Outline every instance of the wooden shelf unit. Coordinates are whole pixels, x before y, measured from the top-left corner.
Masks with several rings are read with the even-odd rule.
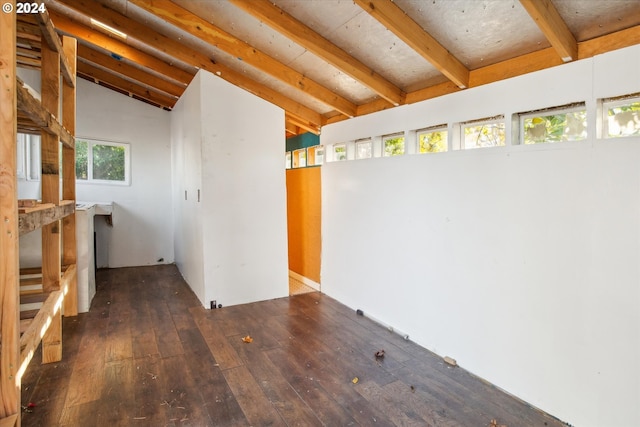
[[[75,172],[76,60],[77,42],[74,38],[58,36],[46,11],[35,14],[0,13],[0,129],[0,399],[0,427],[19,426],[21,422],[20,386],[21,378],[38,346],[42,343],[42,362],[47,363],[62,360],[62,313],[67,316],[77,315],[75,207]],[[18,184],[16,158],[18,132],[41,135],[41,174],[42,204],[19,213],[17,195]],[[39,229],[42,233],[42,266],[36,279],[25,279],[21,288],[19,260],[19,236]],[[42,85],[40,99],[17,76],[18,67],[40,69]],[[20,311],[20,303],[40,306],[37,310]],[[8,0],[3,7],[16,9],[16,0]],[[62,188],[60,188],[60,163],[62,167]],[[62,143],[62,159],[59,151]]]

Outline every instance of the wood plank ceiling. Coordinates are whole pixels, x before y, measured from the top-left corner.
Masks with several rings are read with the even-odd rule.
[[[79,39],[79,76],[158,107],[171,109],[199,68],[204,69],[285,109],[287,133],[319,132],[322,125],[458,91],[640,43],[640,0],[216,0],[46,0],[46,6],[58,31]],[[30,66],[39,58],[25,57],[21,65]]]

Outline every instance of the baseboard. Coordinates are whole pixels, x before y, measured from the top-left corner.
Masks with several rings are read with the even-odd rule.
[[[312,288],[317,291],[320,291],[320,284],[297,273],[291,270],[289,270],[289,276],[295,279]]]

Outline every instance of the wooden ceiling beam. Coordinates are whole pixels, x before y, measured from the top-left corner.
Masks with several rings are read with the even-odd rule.
[[[177,97],[181,96],[186,87],[174,84],[153,74],[149,73],[138,68],[103,54],[85,45],[78,46],[78,57],[90,62],[97,64],[112,71],[129,77],[134,80],[141,82],[160,91]]]
[[[356,116],[356,105],[340,95],[328,89],[299,72],[269,56],[252,46],[228,33],[172,2],[168,0],[129,0],[129,2],[181,29],[207,42],[246,63],[299,90],[350,117]]]
[[[96,16],[104,23],[126,34],[130,34],[134,38],[139,41],[195,67],[206,70],[219,76],[230,83],[242,88],[288,111],[297,114],[307,120],[320,126],[321,120],[320,114],[263,85],[258,83],[239,73],[221,64],[217,63],[211,58],[206,55],[165,36],[113,10],[94,1],[78,0],[58,0],[62,3],[89,17]],[[146,80],[145,83],[155,86]],[[91,59],[92,62],[98,62]]]
[[[475,87],[560,65],[562,61],[558,56],[555,49],[551,47],[477,69],[470,72],[470,87]],[[583,59],[614,50],[640,44],[640,25],[639,25],[586,41],[578,43],[578,58]],[[450,83],[443,83],[407,93],[406,99],[408,104],[418,102],[456,92],[461,89]],[[363,115],[387,109],[388,105],[381,104],[378,99],[358,107],[358,115]],[[343,116],[336,116],[327,119],[324,124],[330,124],[344,120]]]
[[[106,50],[116,55],[127,59],[140,65],[150,69],[162,75],[168,76],[177,81],[186,84],[190,82],[194,75],[171,65],[151,55],[145,53],[126,44],[83,25],[61,14],[49,9],[50,15],[57,29],[73,36],[88,43]]]
[[[235,5],[273,28],[293,41],[316,55],[369,88],[386,100],[396,106],[404,103],[404,94],[402,90],[348,53],[325,38],[272,3],[268,0],[229,0]]]
[[[578,44],[575,38],[555,7],[550,0],[519,0],[523,7],[534,20],[540,29],[560,56],[564,62],[569,62],[578,58]]]
[[[45,8],[44,10],[34,15],[37,22],[41,30],[42,36],[46,41],[50,49],[60,54],[60,63],[61,73],[67,84],[73,86],[75,83],[75,76],[72,74],[71,67],[69,60],[63,53],[62,43],[53,26],[47,9]]]
[[[320,128],[314,124],[310,123],[291,114],[285,114],[285,122],[302,129],[313,134],[318,135],[320,134]]]
[[[138,97],[146,99],[155,104],[170,109],[174,106],[177,100],[168,96],[163,95],[150,90],[145,87],[127,80],[88,63],[79,61],[78,64],[78,72],[93,79],[104,82],[132,95],[137,95]]]
[[[357,4],[433,65],[448,78],[461,88],[469,87],[469,71],[462,63],[391,0],[353,0]]]

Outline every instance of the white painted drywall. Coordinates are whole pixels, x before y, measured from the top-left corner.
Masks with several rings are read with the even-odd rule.
[[[640,426],[640,138],[602,140],[595,138],[596,98],[640,92],[640,45],[598,57],[323,127],[321,142],[326,144],[501,114],[509,119],[513,113],[586,100],[591,133],[587,141],[537,146],[511,146],[470,151],[329,163],[323,166],[323,253],[322,274],[323,292],[410,335],[411,339],[439,354],[454,357],[461,366],[567,422],[582,426]]]
[[[108,227],[101,216],[96,217],[98,267],[121,267],[173,262],[173,226],[171,206],[171,162],[169,112],[148,105],[83,80],[78,78],[77,95],[76,135],[93,139],[130,143],[131,154],[131,185],[125,186],[76,183],[76,199],[80,201],[105,201],[114,202],[113,227]],[[21,267],[39,266],[41,262],[41,233],[35,232],[21,237],[20,248]],[[39,181],[19,181],[19,198],[40,198]],[[39,73],[28,70],[21,70],[21,77],[35,89],[39,89]]]
[[[121,267],[174,262],[171,178],[170,113],[78,78],[77,103],[77,136],[86,138],[129,143],[131,160],[131,184],[125,186],[78,183],[76,187],[77,201],[113,202],[113,227],[109,227],[96,216],[96,230],[98,242],[98,266]]]
[[[213,299],[225,306],[286,296],[288,292],[288,277],[285,170],[281,167],[284,144],[284,112],[279,108],[205,71],[199,71],[172,113],[173,163],[177,175],[174,181],[176,261],[183,275],[206,308]],[[200,190],[200,203],[196,202]],[[183,198],[187,190],[187,201]]]

